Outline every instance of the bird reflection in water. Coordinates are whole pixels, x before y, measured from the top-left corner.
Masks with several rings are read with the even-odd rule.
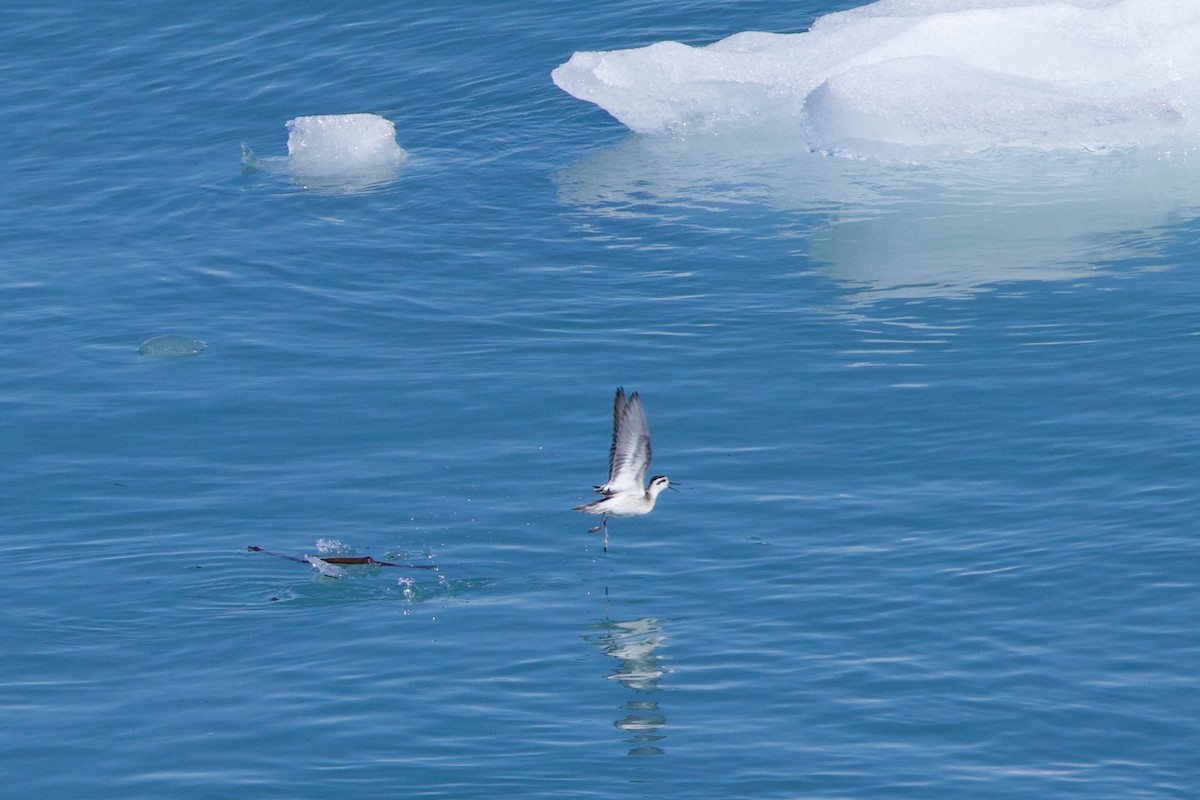
[[[664,751],[656,745],[666,737],[660,732],[667,720],[659,709],[658,702],[650,696],[658,691],[660,678],[668,671],[661,666],[658,650],[666,640],[659,621],[653,618],[642,618],[630,621],[615,621],[606,619],[593,625],[594,633],[587,635],[584,639],[597,646],[604,654],[618,661],[616,668],[606,676],[636,694],[620,707],[627,715],[613,723],[615,727],[629,734],[630,755],[660,755]]]

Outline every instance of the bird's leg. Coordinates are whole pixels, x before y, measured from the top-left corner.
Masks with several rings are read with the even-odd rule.
[[[603,550],[607,555],[608,549],[608,535],[606,521],[607,523],[607,515],[602,516],[602,525],[604,534],[603,543]]]

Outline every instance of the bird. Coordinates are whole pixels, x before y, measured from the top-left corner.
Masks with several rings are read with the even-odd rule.
[[[628,517],[644,515],[653,510],[658,496],[664,489],[673,488],[665,475],[652,476],[647,487],[642,485],[651,460],[650,438],[644,408],[637,392],[632,393],[627,400],[623,387],[618,387],[615,394],[613,417],[613,436],[609,457],[609,473],[607,483],[593,487],[603,498],[572,508],[577,512],[600,515],[601,522],[588,532],[604,531],[603,551],[608,552],[607,521],[609,517]]]

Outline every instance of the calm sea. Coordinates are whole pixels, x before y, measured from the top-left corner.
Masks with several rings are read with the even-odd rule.
[[[0,12],[4,200],[0,205],[2,655],[0,659],[0,785],[10,798],[1192,798],[1200,796],[1200,546],[1196,522],[1200,441],[1200,190],[1172,164],[1120,159],[937,171],[842,162],[817,193],[813,167],[753,143],[643,139],[552,86],[548,73],[575,51],[633,47],[671,39],[699,45],[742,30],[798,31],[849,2],[408,3],[16,3]],[[313,191],[276,169],[243,175],[241,143],[266,159],[285,156],[289,118],[357,111],[388,117],[410,157],[395,180],[360,191]],[[572,511],[606,475],[612,393],[619,384],[642,393],[654,439],[654,469],[682,484],[647,518],[613,521],[610,554]],[[335,578],[248,546],[295,557],[330,552],[439,568],[351,567]],[[151,358],[138,348],[168,334],[207,345],[193,357]]]

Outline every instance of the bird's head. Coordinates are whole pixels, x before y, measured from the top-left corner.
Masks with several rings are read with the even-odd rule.
[[[664,475],[656,475],[650,479],[647,490],[652,498],[657,497],[664,489],[672,488],[669,479]]]

